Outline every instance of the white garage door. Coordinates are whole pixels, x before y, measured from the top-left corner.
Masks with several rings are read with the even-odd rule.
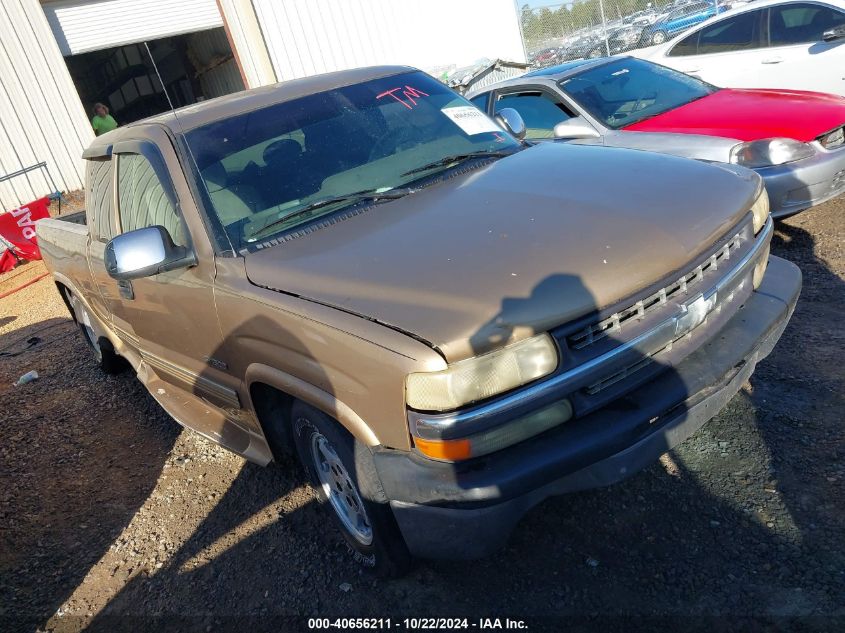
[[[71,55],[222,26],[223,22],[215,0],[55,0],[43,3],[43,9],[63,55]]]

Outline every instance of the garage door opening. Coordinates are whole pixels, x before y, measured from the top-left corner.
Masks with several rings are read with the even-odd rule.
[[[68,56],[65,60],[83,105],[90,118],[94,104],[100,102],[107,105],[118,124],[122,125],[169,110],[168,102],[143,43],[136,43]],[[223,27],[153,40],[147,43],[175,108],[244,89],[244,84]]]

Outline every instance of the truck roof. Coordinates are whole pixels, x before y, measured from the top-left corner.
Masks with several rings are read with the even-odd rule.
[[[214,121],[234,116],[271,105],[305,96],[396,74],[419,70],[413,67],[384,65],[346,70],[310,76],[237,92],[180,108],[134,122],[118,128],[95,139],[83,155],[85,157],[102,154],[112,143],[131,137],[133,128],[150,124],[164,125],[175,132],[187,131]]]

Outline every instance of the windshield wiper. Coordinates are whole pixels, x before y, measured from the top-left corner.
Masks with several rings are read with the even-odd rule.
[[[515,152],[512,150],[506,151],[502,150],[496,151],[490,151],[483,150],[474,152],[451,155],[423,165],[408,171],[402,174],[403,177],[427,171],[438,167],[449,166],[472,158],[501,157],[507,156]]]
[[[248,239],[254,240],[263,235],[269,230],[296,218],[303,216],[327,206],[338,203],[344,203],[353,204],[364,201],[375,201],[383,199],[397,199],[413,193],[414,189],[408,188],[397,188],[384,191],[368,190],[324,198],[311,203],[290,213],[281,216],[262,227],[252,234]]]

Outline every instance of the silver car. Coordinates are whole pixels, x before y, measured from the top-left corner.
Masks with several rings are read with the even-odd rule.
[[[764,179],[774,217],[784,217],[808,209],[845,192],[845,98],[836,95],[782,90],[749,90],[721,89],[700,80],[647,61],[626,57],[580,60],[534,72],[468,93],[472,103],[493,116],[505,107],[517,110],[525,121],[529,141],[560,141],[639,149],[716,162],[735,163],[755,170]]]

